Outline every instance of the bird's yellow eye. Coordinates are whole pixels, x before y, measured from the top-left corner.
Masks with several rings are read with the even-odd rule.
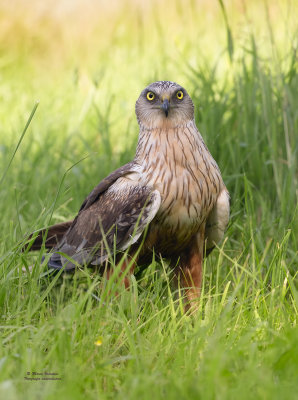
[[[180,89],[176,94],[177,99],[182,100],[183,98],[183,93]]]
[[[154,100],[155,96],[156,95],[152,92],[150,90],[147,94],[147,96],[146,96],[149,101],[150,101]]]

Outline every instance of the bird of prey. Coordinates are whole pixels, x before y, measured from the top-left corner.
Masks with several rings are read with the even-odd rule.
[[[43,243],[53,251],[47,266],[52,268],[70,270],[79,265],[103,265],[108,259],[110,254],[117,250],[118,255],[128,249],[131,274],[137,262],[140,265],[149,261],[153,251],[162,257],[168,259],[180,284],[185,290],[187,300],[189,304],[199,298],[202,278],[202,260],[223,237],[229,218],[229,196],[218,166],[205,144],[195,124],[193,102],[185,89],[176,83],[168,81],[159,81],[151,84],[142,91],[136,103],[135,109],[140,131],[135,157],[132,161],[113,172],[99,183],[86,198],[74,220],[55,225],[39,233],[32,245],[31,250],[39,249]],[[128,285],[127,275],[123,282]],[[128,266],[124,263],[122,271]]]

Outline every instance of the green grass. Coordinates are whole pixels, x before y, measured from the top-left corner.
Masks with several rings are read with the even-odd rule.
[[[269,5],[265,2],[216,2],[212,5],[193,1],[167,2],[167,16],[162,1],[138,7],[131,0],[115,8],[112,3],[95,11],[82,8],[73,13],[60,15],[54,6],[39,15],[38,7],[27,9],[0,5],[1,31],[5,40],[0,41],[0,172],[1,185],[0,198],[1,228],[0,255],[0,304],[1,308],[0,399],[229,399],[295,399],[298,393],[297,260],[297,147],[298,115],[295,2],[278,2]],[[203,290],[199,311],[193,316],[184,315],[180,298],[171,287],[171,272],[165,263],[153,262],[144,272],[133,278],[130,291],[125,291],[116,281],[107,283],[91,270],[80,271],[73,275],[48,276],[41,260],[44,250],[34,254],[21,252],[22,241],[30,231],[73,217],[84,198],[97,183],[110,172],[133,157],[138,129],[134,114],[134,103],[139,93],[147,84],[157,79],[171,79],[184,85],[195,101],[197,124],[210,150],[220,167],[231,196],[231,221],[224,241],[205,262]],[[62,381],[25,381],[26,372],[46,372],[58,373]],[[22,133],[37,100],[41,101],[27,131]],[[22,268],[33,265],[32,274],[22,272]]]

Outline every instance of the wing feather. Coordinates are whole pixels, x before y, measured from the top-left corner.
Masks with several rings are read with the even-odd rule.
[[[49,263],[50,267],[57,268],[74,269],[76,264],[91,264],[95,265],[103,263],[108,257],[109,252],[113,252],[114,246],[119,250],[124,250],[137,241],[147,226],[155,216],[160,206],[161,198],[159,192],[147,186],[142,186],[129,183],[121,181],[122,183],[115,182],[108,190],[96,196],[96,199],[88,202],[82,208],[69,230],[56,248],[54,253],[51,257]],[[75,262],[71,262],[65,257],[58,253],[64,253]]]
[[[84,201],[80,208],[79,212],[89,207],[95,202],[96,202],[100,195],[110,187],[117,179],[126,175],[130,173],[135,172],[136,168],[136,164],[134,162],[130,162],[121,167],[114,171],[100,182],[91,192]]]
[[[228,225],[230,208],[229,195],[227,190],[223,189],[218,197],[215,205],[211,211],[207,219],[206,224],[205,237],[207,238],[207,242],[206,251],[207,255],[211,252],[215,245],[219,243],[222,239],[227,226]]]
[[[44,244],[46,248],[51,249],[57,246],[58,244],[75,221],[72,220],[57,224],[39,230],[38,233],[33,242],[29,240],[37,233],[35,231],[27,237],[27,242],[22,250],[26,250],[28,247],[28,242],[30,250],[39,250],[42,246]],[[114,171],[99,183],[86,198],[80,208],[79,212],[91,206],[95,202],[96,202],[100,195],[104,192],[118,179],[136,171],[138,169],[138,165],[134,162],[130,162],[121,167]]]

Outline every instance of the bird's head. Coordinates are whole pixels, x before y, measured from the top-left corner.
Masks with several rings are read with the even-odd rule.
[[[186,123],[194,118],[194,106],[190,97],[184,88],[174,82],[166,81],[157,81],[146,87],[141,93],[136,103],[136,114],[138,121],[138,123],[146,128],[175,127]]]

